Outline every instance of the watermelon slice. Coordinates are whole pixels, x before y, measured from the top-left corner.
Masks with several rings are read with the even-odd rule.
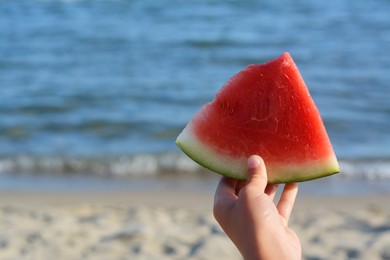
[[[303,79],[300,74],[298,69],[289,53],[284,53],[279,57],[261,65],[250,65],[230,79],[217,93],[214,100],[204,105],[187,125],[177,138],[176,143],[189,157],[203,166],[227,177],[238,179],[246,179],[247,175],[246,161],[250,155],[255,154],[262,156],[267,168],[269,183],[281,183],[305,181],[334,174],[340,171],[338,163],[330,141],[320,115]]]

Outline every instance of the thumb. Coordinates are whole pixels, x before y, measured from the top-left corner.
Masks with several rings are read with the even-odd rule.
[[[265,191],[266,186],[268,181],[267,176],[266,168],[263,160],[260,156],[254,155],[253,155],[249,157],[247,161],[248,173],[247,185],[252,185],[258,189],[262,190],[260,191]]]

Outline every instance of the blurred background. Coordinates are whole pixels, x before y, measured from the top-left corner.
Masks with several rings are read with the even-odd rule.
[[[340,161],[342,173],[326,181],[343,180],[343,186],[336,186],[334,192],[390,191],[390,71],[390,3],[384,0],[364,1],[333,0],[323,1],[178,1],[174,0],[84,1],[22,1],[0,0],[0,189],[85,187],[110,185],[127,187],[140,185],[139,180],[156,180],[168,175],[180,180],[203,171],[178,150],[173,141],[187,122],[204,103],[211,100],[218,89],[233,75],[251,63],[262,63],[287,51],[293,56],[322,115],[336,153]]]

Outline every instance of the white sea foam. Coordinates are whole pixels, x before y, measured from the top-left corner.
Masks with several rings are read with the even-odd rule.
[[[25,173],[29,174],[76,175],[84,175],[131,178],[134,177],[163,176],[168,174],[180,177],[181,173],[184,177],[190,174],[196,174],[207,171],[182,153],[173,153],[149,154],[142,154],[133,156],[89,157],[88,158],[76,157],[44,156],[40,157],[36,156],[25,156],[6,157],[0,158],[0,173],[14,174]],[[366,159],[364,160],[340,160],[340,173],[333,178],[372,180],[390,180],[390,159]]]

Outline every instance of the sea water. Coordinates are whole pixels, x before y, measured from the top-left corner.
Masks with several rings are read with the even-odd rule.
[[[34,176],[93,176],[133,178],[153,178],[162,175],[173,175],[177,178],[201,171],[199,167],[180,152],[173,142],[186,123],[203,104],[213,99],[216,92],[229,78],[249,64],[262,63],[287,51],[291,53],[319,109],[341,165],[341,174],[336,178],[351,181],[364,180],[359,187],[376,180],[390,180],[390,15],[390,2],[381,0],[365,1],[331,0],[327,1],[185,1],[167,0],[45,1],[2,0],[0,4],[0,177],[4,186],[11,187],[15,176],[22,174]],[[28,177],[26,182],[34,182]]]

